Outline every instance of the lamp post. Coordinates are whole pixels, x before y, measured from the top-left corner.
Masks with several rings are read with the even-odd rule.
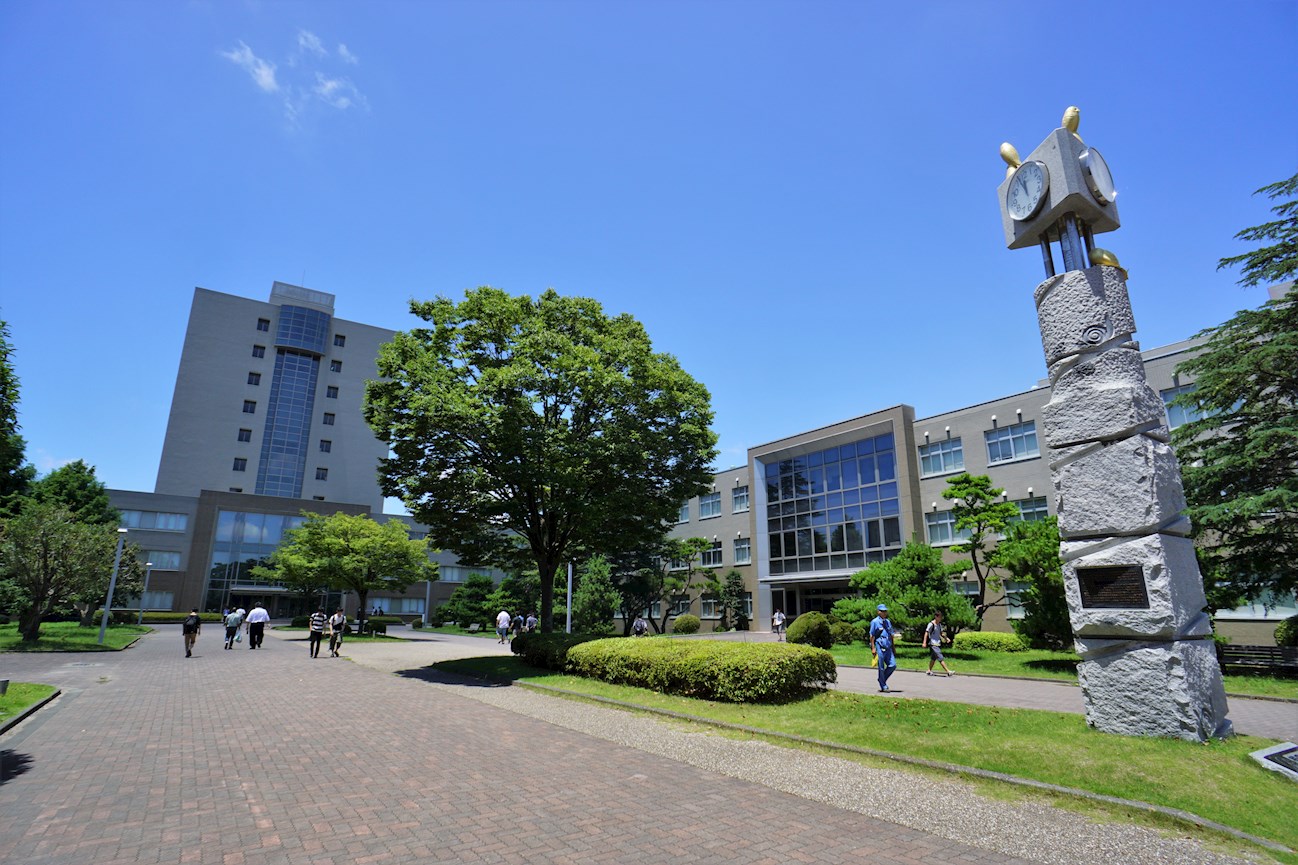
[[[149,581],[153,564],[152,562],[146,562],[146,574],[144,580],[143,588],[141,593],[139,607],[139,617],[138,624],[142,626],[143,612],[143,605],[144,597],[148,590]]]
[[[98,644],[103,645],[114,593],[125,539],[128,528],[117,528],[118,537],[114,564],[107,595],[105,606],[101,620],[101,625],[98,638]]]

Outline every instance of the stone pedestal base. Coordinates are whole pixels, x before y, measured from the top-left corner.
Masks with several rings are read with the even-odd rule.
[[[1232,733],[1232,724],[1227,718],[1227,704],[1212,639],[1160,642],[1078,638],[1076,647],[1083,658],[1078,670],[1088,725],[1105,732],[1127,735],[1162,736],[1202,742],[1210,738],[1224,738]]]

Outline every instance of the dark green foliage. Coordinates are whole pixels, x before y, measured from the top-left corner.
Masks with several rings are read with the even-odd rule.
[[[1004,633],[985,631],[967,631],[957,635],[953,644],[954,649],[967,650],[982,650],[1004,652],[1014,652],[1023,651],[1028,648],[1017,635]]]
[[[560,671],[564,671],[569,650],[574,646],[601,638],[594,635],[570,634],[559,632],[526,632],[515,637],[510,643],[511,651],[529,665],[540,668]]]
[[[30,484],[35,476],[35,468],[25,462],[25,442],[19,431],[17,408],[20,392],[20,382],[13,369],[11,360],[12,350],[7,322],[0,321],[0,516],[17,512],[19,498],[27,493]]]
[[[294,628],[305,628],[309,627],[309,615],[300,615],[292,618],[289,625]]]
[[[1244,254],[1220,259],[1217,270],[1240,265],[1242,274],[1239,283],[1245,286],[1278,284],[1294,278],[1298,271],[1298,173],[1288,179],[1265,186],[1255,192],[1273,199],[1284,197],[1290,199],[1270,208],[1280,219],[1245,229],[1235,235],[1236,239],[1250,242],[1277,241]]]
[[[1001,583],[994,573],[992,557],[995,547],[989,547],[997,536],[1004,533],[1009,522],[1020,515],[1018,506],[1002,499],[1003,489],[993,487],[989,475],[972,475],[966,472],[949,479],[947,488],[942,493],[943,498],[953,501],[952,511],[957,530],[970,532],[967,540],[952,547],[952,552],[970,555],[969,563],[980,588],[974,607],[979,621],[989,607],[1004,603],[1004,596],[994,601],[989,600],[989,588],[999,591]]]
[[[607,316],[596,300],[562,296],[550,289],[533,299],[484,286],[468,292],[460,304],[444,297],[411,304],[411,311],[429,325],[398,334],[380,350],[377,379],[367,383],[365,417],[380,438],[391,443],[393,456],[380,462],[381,483],[385,495],[400,497],[437,542],[464,560],[495,564],[515,572],[532,563],[540,576],[540,619],[543,632],[553,627],[554,578],[561,565],[579,553],[615,554],[652,545],[678,513],[680,503],[704,489],[715,453],[710,394],[669,355],[654,352],[643,326],[629,315]]]
[[[1280,646],[1298,646],[1298,615],[1294,615],[1284,620],[1276,627],[1274,634],[1275,642]]]
[[[466,628],[473,623],[488,628],[493,626],[495,617],[500,608],[492,608],[491,599],[494,589],[494,583],[489,577],[473,574],[454,590],[449,600],[437,610],[442,621],[455,621],[460,628]]]
[[[613,619],[618,610],[619,596],[612,582],[610,564],[601,556],[594,556],[582,567],[579,582],[573,594],[573,630],[585,634],[611,635],[614,630]]]
[[[804,644],[827,650],[833,645],[833,640],[828,619],[824,614],[817,612],[808,612],[797,617],[787,628],[786,639],[789,643]]]
[[[916,639],[936,611],[944,613],[944,631],[950,639],[963,628],[975,627],[979,621],[966,597],[952,590],[949,580],[969,566],[967,561],[944,564],[940,551],[926,544],[911,541],[892,559],[874,564],[852,575],[851,584],[861,592],[860,597],[842,599],[833,604],[832,613],[837,619],[865,628],[877,614],[877,604],[888,605],[893,626]]]
[[[1025,618],[1011,622],[1015,632],[1033,648],[1063,649],[1072,644],[1072,634],[1059,554],[1060,542],[1056,516],[1040,521],[1011,523],[994,556],[995,562],[1016,580],[1027,583],[1029,588],[1021,595]]]
[[[143,625],[180,624],[190,613],[183,611],[145,611],[143,617]],[[218,613],[199,612],[200,621],[205,625],[222,623],[223,617]],[[139,619],[139,612],[127,611],[124,614],[129,624],[135,624]],[[96,615],[102,614],[102,610],[97,610]]]
[[[119,525],[121,517],[120,512],[111,506],[105,485],[97,479],[94,467],[86,465],[82,460],[76,460],[52,471],[32,484],[29,494],[35,500],[61,506],[73,514],[74,518],[81,522],[94,525]]]
[[[830,624],[831,636],[834,644],[847,645],[860,641],[864,641],[865,635],[864,628],[842,621],[835,621]]]
[[[774,643],[737,643],[711,640],[619,639],[598,640],[574,647],[568,652],[567,673],[689,697],[734,702],[769,702],[792,698],[836,680],[836,666],[830,653],[812,647]]]
[[[673,623],[672,632],[678,634],[693,634],[698,632],[701,627],[701,621],[698,616],[691,614],[686,614],[676,617]]]

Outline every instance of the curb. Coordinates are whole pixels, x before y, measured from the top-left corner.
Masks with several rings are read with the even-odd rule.
[[[1111,804],[1172,818],[1177,821],[1208,829],[1281,853],[1290,854],[1295,852],[1283,845],[1201,817],[1190,812],[1135,800],[1130,800],[1018,777],[998,772],[936,761],[765,730],[749,726],[717,721],[672,711],[652,708],[613,699],[584,694],[552,686],[514,681],[506,684],[562,695],[718,728],[757,735],[768,738],[811,745],[828,750],[874,757],[959,775],[970,776],[1072,797]]]
[[[62,694],[62,690],[57,688],[54,692],[36,703],[29,706],[13,718],[0,725],[0,735],[2,735],[56,698]]]

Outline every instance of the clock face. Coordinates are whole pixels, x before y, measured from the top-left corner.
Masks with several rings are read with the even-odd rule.
[[[1116,194],[1111,173],[1105,161],[1098,151],[1093,148],[1088,148],[1080,157],[1081,164],[1090,190],[1097,201],[1102,205],[1110,204],[1115,200]]]
[[[1012,219],[1020,221],[1030,218],[1039,210],[1046,197],[1049,186],[1049,174],[1045,165],[1037,161],[1030,161],[1022,164],[1013,174],[1006,195],[1006,205]]]

